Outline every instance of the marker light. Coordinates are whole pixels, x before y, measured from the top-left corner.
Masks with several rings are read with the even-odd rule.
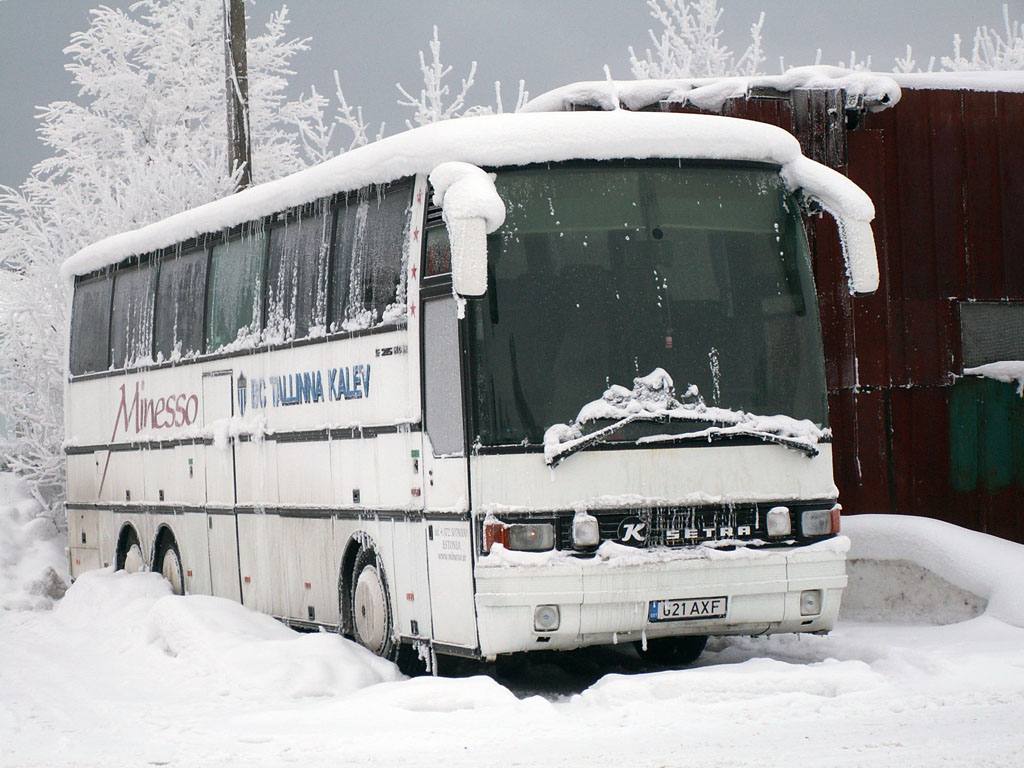
[[[817,615],[821,613],[822,599],[822,594],[821,590],[806,590],[801,592],[800,599],[800,612],[802,616]]]
[[[578,549],[583,548],[585,549],[595,547],[600,543],[600,532],[598,520],[593,516],[585,512],[577,512],[574,516],[572,523],[572,543],[574,547]]]
[[[534,616],[535,620],[535,630],[541,632],[548,632],[557,630],[560,623],[560,613],[557,605],[541,605],[536,607]]]
[[[840,504],[835,504],[831,510],[831,533],[834,535],[838,535],[841,531],[841,518],[842,508]]]
[[[790,512],[787,506],[778,506],[769,510],[767,514],[767,531],[768,535],[774,537],[787,536],[791,534],[791,529]]]

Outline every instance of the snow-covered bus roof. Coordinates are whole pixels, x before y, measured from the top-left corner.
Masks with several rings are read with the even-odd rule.
[[[703,110],[718,111],[728,99],[742,98],[759,89],[775,90],[783,93],[799,89],[841,89],[874,111],[895,105],[900,100],[902,88],[919,89],[1024,92],[1024,71],[972,71],[916,73],[879,73],[822,65],[791,68],[781,75],[621,81],[609,80],[572,83],[539,95],[522,108],[528,112],[558,112],[581,106],[607,110],[623,107],[630,110],[640,110],[663,101],[683,102]]]
[[[670,158],[751,161],[778,165],[788,186],[795,190],[805,186],[827,190],[829,200],[863,221],[870,221],[875,213],[869,197],[842,175],[802,156],[797,140],[785,130],[767,124],[709,115],[628,112],[618,110],[607,112],[509,114],[462,118],[428,125],[374,142],[282,179],[260,185],[137,229],[104,239],[77,252],[61,266],[64,278],[87,274],[133,256],[149,253],[204,234],[213,233],[339,192],[355,190],[372,183],[385,183],[420,173],[429,173],[443,162],[460,161],[488,168],[580,159],[641,159]]]

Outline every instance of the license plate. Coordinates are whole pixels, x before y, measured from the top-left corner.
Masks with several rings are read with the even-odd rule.
[[[649,605],[649,622],[709,619],[725,617],[727,612],[727,596],[716,597],[651,601]]]

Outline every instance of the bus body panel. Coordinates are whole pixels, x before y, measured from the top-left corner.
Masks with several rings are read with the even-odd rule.
[[[849,541],[840,537],[821,547],[781,549],[752,553],[721,553],[716,557],[695,555],[662,560],[639,553],[633,562],[623,555],[622,562],[565,558],[533,565],[520,552],[513,562],[488,563],[483,557],[475,569],[481,650],[483,656],[540,649],[569,649],[589,644],[639,641],[677,634],[759,634],[801,631],[827,631],[835,625],[841,594],[847,582],[844,551]],[[650,622],[650,601],[727,597],[727,617],[703,620]],[[535,607],[548,604],[557,605],[561,615],[560,627],[552,632],[538,632],[533,624]],[[800,615],[800,592],[805,589],[823,590],[822,611],[813,617]]]
[[[556,467],[548,467],[539,453],[471,457],[471,473],[474,503],[477,508],[492,506],[529,510],[572,509],[581,504],[592,507],[668,504],[724,504],[741,502],[836,499],[837,491],[832,479],[831,444],[818,444],[818,455],[810,458],[798,451],[775,445],[697,444],[683,446],[585,451],[569,456]]]

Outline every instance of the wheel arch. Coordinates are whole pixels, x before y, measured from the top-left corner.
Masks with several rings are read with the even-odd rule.
[[[354,570],[356,561],[360,551],[365,547],[380,552],[373,538],[364,531],[360,530],[354,532],[349,538],[345,545],[339,570],[338,584],[339,606],[339,630],[342,635],[351,638],[354,634],[351,596],[354,579]]]
[[[126,521],[122,525],[118,534],[117,542],[115,548],[115,570],[124,570],[126,558],[129,549],[133,543],[138,544],[141,550],[143,546],[142,538],[133,522]],[[145,549],[142,550],[144,563],[151,563],[151,558],[147,559]],[[152,554],[152,548],[149,553]]]

